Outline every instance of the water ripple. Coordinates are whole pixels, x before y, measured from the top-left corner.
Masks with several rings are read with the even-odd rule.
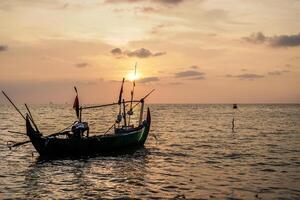
[[[6,130],[25,130],[24,123],[10,106],[1,106],[0,118],[2,122],[0,126],[0,176],[1,180],[0,189],[0,199],[97,199],[101,198],[132,199],[300,199],[300,160],[299,156],[300,146],[299,105],[241,105],[239,112],[235,112],[236,131],[232,134],[231,125],[233,114],[231,105],[198,105],[151,105],[153,120],[150,136],[147,141],[145,147],[122,155],[77,158],[77,159],[68,158],[60,160],[43,160],[39,159],[32,146],[28,145],[10,152],[6,146],[6,141],[13,140],[21,141],[27,138],[21,135],[13,135]],[[49,134],[66,126],[75,120],[74,114],[70,105],[53,105],[42,105],[32,106],[32,112],[40,129]],[[115,116],[113,108],[86,114],[83,118],[88,121],[95,132],[107,129],[106,124],[110,124],[111,118]],[[156,134],[158,141],[153,138],[151,134]],[[64,124],[57,124],[61,120]]]

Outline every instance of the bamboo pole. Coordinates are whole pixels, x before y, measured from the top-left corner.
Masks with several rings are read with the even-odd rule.
[[[155,91],[155,89],[154,89],[151,91],[146,95],[138,101],[139,102],[135,104],[132,108],[132,109],[136,107],[140,102],[141,104],[141,101],[145,100],[151,93]]]
[[[26,133],[15,131],[10,131],[8,130],[9,133],[14,133],[22,135],[25,135],[26,137]]]
[[[108,107],[106,106],[120,105],[117,103],[111,103],[109,104],[96,105],[92,106],[82,106],[81,108],[82,110],[95,108]],[[133,100],[133,102],[141,102],[138,100]],[[125,101],[125,103],[129,103],[132,101]]]
[[[12,101],[3,90],[2,92],[4,95],[8,100],[14,107],[19,113],[22,117],[25,121],[26,119],[24,116]]]

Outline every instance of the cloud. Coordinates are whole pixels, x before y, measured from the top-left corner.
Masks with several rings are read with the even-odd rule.
[[[8,46],[4,45],[0,45],[0,52],[5,51],[9,50],[8,49]]]
[[[194,70],[185,70],[187,71],[183,71],[175,73],[175,78],[184,78],[190,80],[204,80],[205,78],[205,73]]]
[[[160,80],[158,77],[148,77],[138,80],[139,83],[145,83],[156,82]]]
[[[291,47],[300,46],[300,33],[296,35],[285,35],[275,36],[271,38],[271,45],[277,47]]]
[[[184,2],[184,0],[154,0],[154,2],[162,3],[169,4],[178,4]]]
[[[154,26],[150,32],[152,34],[161,34],[162,31],[168,27],[174,26],[171,24],[163,23],[155,26]]]
[[[258,44],[262,44],[264,43],[270,46],[275,47],[293,47],[300,46],[300,33],[292,35],[288,35],[270,36],[266,36],[261,32],[256,32],[258,33],[253,33],[249,36],[248,37],[244,37],[243,39],[248,42]]]
[[[226,77],[233,78],[237,78],[243,80],[253,80],[263,78],[266,76],[257,74],[249,73],[245,73],[243,74],[236,75],[232,75],[230,74],[226,75]]]
[[[145,58],[161,56],[166,54],[166,52],[158,52],[154,53],[147,49],[143,48],[138,49],[133,51],[127,50],[122,51],[120,48],[115,48],[111,50],[111,53],[115,56],[119,56],[117,57],[123,56],[134,57]]]
[[[156,52],[158,53],[154,53],[153,56],[161,56],[166,54],[166,52]]]
[[[237,78],[243,80],[252,80],[264,78],[267,76],[280,76],[290,72],[289,70],[273,70],[275,71],[271,71],[264,75],[262,74],[246,73],[236,75],[228,74],[224,77],[233,78]]]
[[[150,50],[143,48],[133,51],[129,52],[127,52],[127,56],[132,57],[136,57],[145,58],[149,57],[153,55]]]
[[[140,1],[141,0],[106,0],[105,3],[136,3]]]
[[[150,2],[162,4],[167,5],[176,5],[185,1],[187,0],[106,0],[105,3],[139,3]]]
[[[268,75],[275,76],[283,75],[283,74],[291,72],[288,70],[276,70],[274,71],[268,72]]]
[[[264,43],[267,39],[267,38],[262,32],[258,32],[256,33],[252,33],[250,36],[242,38],[246,41],[252,43]]]
[[[300,60],[300,56],[294,56],[289,59],[291,60]]]
[[[79,68],[84,68],[90,65],[88,64],[90,63],[85,62],[81,62],[83,63],[78,63],[74,65]]]
[[[161,10],[153,7],[147,6],[144,7],[138,7],[137,6],[136,11],[138,11],[142,13],[153,13],[158,12]]]
[[[289,68],[293,68],[294,66],[290,64],[285,64],[284,67]]]
[[[198,77],[192,77],[188,79],[190,80],[204,80],[206,78],[203,76],[196,76]]]
[[[200,68],[196,65],[194,65],[189,68],[193,69],[196,69]]]
[[[12,10],[18,8],[32,7],[47,8],[54,9],[66,9],[69,5],[69,3],[60,2],[55,0],[25,0],[27,1],[19,0],[10,0],[8,1],[0,1],[0,10],[4,10],[7,11]]]
[[[129,51],[127,52],[127,56],[132,57],[146,58],[151,57],[161,56],[166,54],[166,52],[161,52],[153,53],[149,50],[144,48],[139,49],[134,51]]]
[[[184,77],[192,77],[203,76],[206,74],[204,73],[192,70],[186,70],[188,71],[184,71],[175,73],[175,77],[179,78]]]
[[[122,54],[122,50],[119,48],[115,48],[111,50],[111,53],[114,55],[121,55]]]

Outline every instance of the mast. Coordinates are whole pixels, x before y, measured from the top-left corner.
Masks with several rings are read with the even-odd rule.
[[[125,101],[123,98],[123,112],[124,124],[125,128],[127,126],[126,117],[126,108]]]
[[[119,113],[117,117],[116,122],[118,124],[118,128],[122,119],[122,113],[121,115],[122,109],[122,101],[123,87],[125,79],[126,78],[123,78],[120,91],[119,96],[118,102],[119,108]]]
[[[132,113],[133,115],[132,107],[132,103],[134,94],[135,84],[136,72],[137,66],[137,62],[135,65],[135,69],[134,76],[133,85],[131,93],[131,94],[130,109],[127,114],[129,115],[128,121],[128,125],[130,125],[130,120]]]
[[[140,114],[139,121],[139,125],[143,124],[142,123],[143,118],[144,104],[144,99],[142,99],[141,102]]]

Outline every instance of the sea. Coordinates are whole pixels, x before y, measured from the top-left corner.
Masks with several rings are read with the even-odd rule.
[[[11,105],[0,105],[0,199],[231,199],[300,199],[300,104],[240,104],[236,110],[229,104],[150,104],[152,123],[149,136],[144,146],[133,151],[112,155],[45,160],[41,158],[30,143],[10,150],[7,146],[7,142],[12,141],[22,142],[28,139],[25,135],[7,132],[12,131],[25,132],[24,121]],[[34,119],[41,132],[45,135],[53,133],[70,125],[76,120],[75,112],[69,104],[49,104],[45,105],[29,105]],[[103,134],[115,120],[118,108],[106,108],[104,109],[84,110],[82,119],[90,124],[91,134]],[[23,113],[27,112],[23,105],[18,105]],[[136,120],[138,113],[137,110],[131,120]]]

